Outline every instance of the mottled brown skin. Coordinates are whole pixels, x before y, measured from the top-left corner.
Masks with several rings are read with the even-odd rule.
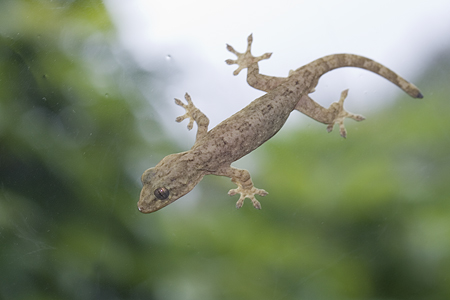
[[[418,88],[382,65],[365,57],[349,54],[335,54],[318,59],[290,73],[287,78],[267,76],[259,73],[258,61],[269,58],[272,54],[268,53],[258,57],[251,55],[252,34],[248,38],[248,45],[246,53],[239,53],[227,44],[227,49],[238,56],[237,60],[226,60],[227,64],[239,64],[238,68],[233,75],[237,75],[243,68],[248,68],[247,82],[253,87],[268,92],[209,131],[208,130],[209,119],[194,106],[189,95],[185,95],[187,105],[175,98],[176,104],[185,108],[186,113],[176,119],[177,123],[189,117],[188,130],[192,129],[194,120],[197,124],[198,128],[195,144],[189,151],[168,155],[153,168],[146,170],[142,176],[143,187],[138,204],[139,210],[145,214],[161,209],[191,191],[205,175],[211,174],[230,177],[238,187],[229,191],[229,195],[241,194],[235,207],[240,208],[243,204],[245,198],[250,198],[255,208],[260,209],[261,205],[254,195],[266,196],[268,192],[254,187],[248,171],[231,167],[231,163],[253,151],[277,133],[282,127],[293,110],[297,110],[320,122],[328,125],[327,130],[331,131],[335,123],[339,124],[341,136],[346,137],[346,131],[343,123],[345,118],[351,118],[357,121],[363,121],[364,117],[350,113],[344,110],[343,106],[348,90],[342,91],[340,100],[334,103],[328,108],[324,108],[307,96],[313,92],[321,76],[334,69],[344,67],[358,67],[374,72],[392,82],[414,98],[423,98]]]

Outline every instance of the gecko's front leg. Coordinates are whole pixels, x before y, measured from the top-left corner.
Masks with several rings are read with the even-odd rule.
[[[203,137],[205,136],[208,130],[209,120],[199,109],[195,107],[191,99],[190,95],[186,92],[185,97],[187,105],[180,100],[175,98],[176,104],[182,107],[186,110],[185,114],[176,118],[176,122],[182,122],[184,119],[189,118],[189,122],[187,126],[188,130],[192,130],[194,121],[197,123],[198,128],[196,138],[196,143]]]
[[[254,207],[257,209],[261,209],[261,205],[259,201],[254,197],[257,195],[264,196],[268,194],[264,189],[259,189],[254,186],[249,173],[247,170],[239,169],[230,166],[213,173],[215,175],[226,176],[231,178],[231,181],[238,185],[237,189],[232,189],[227,193],[231,196],[239,193],[240,197],[236,204],[236,208],[242,208],[245,198],[249,198],[252,202]]]

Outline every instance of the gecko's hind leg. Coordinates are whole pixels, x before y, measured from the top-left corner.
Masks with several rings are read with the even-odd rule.
[[[357,121],[361,121],[365,119],[362,115],[354,114],[346,111],[343,106],[348,93],[348,89],[342,92],[341,95],[340,100],[331,104],[329,108],[325,108],[316,102],[307,95],[303,95],[297,104],[295,109],[317,121],[328,125],[326,130],[330,133],[333,129],[334,124],[339,124],[340,128],[340,132],[341,136],[345,138],[347,134],[345,129],[344,122],[345,118],[349,118],[353,119]]]
[[[340,101],[332,103],[328,109],[329,111],[334,117],[333,119],[327,127],[327,131],[330,132],[333,130],[334,124],[339,124],[340,130],[340,135],[346,139],[347,133],[344,124],[345,118],[349,118],[353,119],[357,121],[361,121],[365,120],[365,117],[361,115],[351,113],[346,111],[343,106],[346,98],[348,94],[348,88],[341,93]]]
[[[175,98],[175,103],[180,106],[186,110],[185,114],[176,118],[176,122],[180,122],[189,117],[189,122],[187,126],[188,130],[192,130],[194,121],[197,123],[198,128],[196,137],[196,141],[202,138],[206,134],[208,130],[209,120],[207,116],[202,113],[199,109],[195,107],[191,99],[190,95],[186,92],[185,97],[187,105],[180,100]]]
[[[238,64],[238,68],[232,73],[237,76],[240,72],[242,70],[249,67],[254,64],[262,60],[267,59],[271,57],[272,53],[266,53],[260,56],[256,57],[254,57],[251,53],[251,46],[253,39],[252,34],[250,34],[247,40],[248,42],[247,48],[245,52],[243,53],[238,52],[231,46],[227,44],[227,50],[231,52],[237,56],[237,59],[235,60],[230,59],[226,60],[227,65]]]

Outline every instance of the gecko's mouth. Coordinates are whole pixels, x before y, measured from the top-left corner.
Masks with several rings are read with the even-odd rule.
[[[170,203],[171,202],[164,203],[166,204],[158,203],[153,203],[149,204],[143,201],[139,201],[137,204],[137,207],[140,212],[146,214],[154,212],[164,207]],[[160,200],[159,202],[161,202]]]
[[[139,202],[138,204],[138,210],[142,213],[147,213],[145,214],[150,213],[154,210],[145,209],[144,207],[143,207],[139,205]]]

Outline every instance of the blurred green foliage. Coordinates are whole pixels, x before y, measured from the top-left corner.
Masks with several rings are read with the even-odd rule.
[[[450,186],[450,136],[447,132],[450,103],[447,98],[450,57],[443,52],[418,84],[425,96],[424,100],[411,99],[406,96],[361,123],[348,123],[349,138],[343,141],[336,132],[327,136],[324,127],[315,123],[292,132],[282,132],[252,154],[261,172],[254,176],[255,185],[270,192],[262,201],[263,209],[256,211],[247,202],[241,210],[234,209],[235,198],[229,198],[225,193],[234,186],[227,179],[209,176],[189,195],[161,211],[150,215],[139,214],[136,207],[140,189],[139,175],[165,155],[177,151],[169,136],[164,135],[153,110],[160,98],[156,86],[147,103],[141,91],[149,91],[155,77],[164,82],[163,74],[153,74],[140,68],[118,44],[108,16],[100,1],[0,1],[0,298],[7,299],[450,299]]]

